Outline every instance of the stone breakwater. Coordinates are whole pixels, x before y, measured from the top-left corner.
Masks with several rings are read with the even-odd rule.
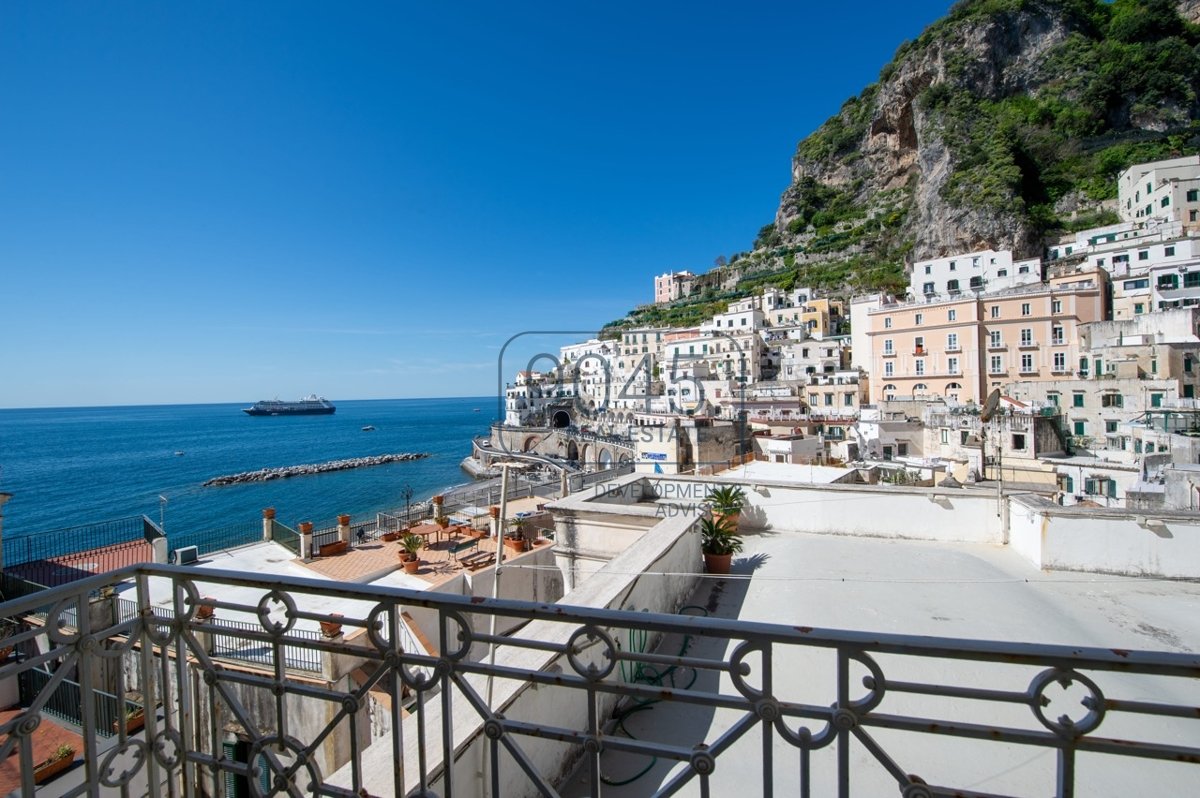
[[[322,463],[269,468],[212,478],[203,483],[204,487],[262,482],[299,476],[304,476],[422,459],[431,456],[427,453],[400,453],[361,457],[330,461]]]

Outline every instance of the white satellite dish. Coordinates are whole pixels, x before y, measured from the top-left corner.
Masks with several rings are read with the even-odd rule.
[[[988,422],[994,415],[998,407],[1000,398],[1000,393],[999,389],[993,389],[985,401],[980,414],[980,421],[984,423]]]

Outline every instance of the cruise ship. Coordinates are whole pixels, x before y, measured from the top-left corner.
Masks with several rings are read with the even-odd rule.
[[[265,400],[257,402],[252,406],[242,410],[249,415],[254,416],[305,415],[322,415],[333,414],[336,410],[335,406],[323,397],[319,397],[314,394],[297,401]]]

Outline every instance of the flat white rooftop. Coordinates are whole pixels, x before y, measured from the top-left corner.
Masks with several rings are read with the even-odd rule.
[[[820,628],[1109,648],[1192,652],[1200,650],[1200,583],[1038,571],[1006,547],[794,533],[750,534],[729,578],[705,577],[690,601],[715,616]],[[1051,749],[869,727],[865,730],[903,770],[934,784],[1000,795],[1053,795],[1057,754]],[[1196,765],[1080,753],[1076,795],[1195,794]],[[883,654],[875,656],[887,679],[1023,692],[1040,667]],[[704,741],[711,743],[745,713],[731,710],[663,702],[628,716],[624,727],[637,738],[687,746]],[[1027,706],[887,691],[877,711],[964,723],[999,724],[1045,732]],[[773,695],[781,700],[828,707],[836,698],[833,651],[790,646],[773,654]],[[712,795],[759,795],[763,786],[763,746],[761,722],[717,758],[710,784]],[[1093,672],[1106,697],[1200,707],[1200,683],[1168,680],[1174,694],[1161,693],[1165,678]],[[1098,735],[1195,745],[1196,722],[1110,713]],[[851,796],[899,795],[895,781],[859,741],[850,743]],[[799,751],[773,733],[775,795],[799,795]],[[681,764],[659,759],[641,777],[624,786],[604,786],[605,797],[651,795]],[[812,753],[812,795],[836,795],[836,743]],[[651,764],[647,757],[611,752],[601,758],[606,779],[622,782]],[[1081,716],[1079,683],[1058,694],[1046,714]],[[693,688],[737,694],[728,674],[702,674]],[[730,657],[720,641],[705,641],[687,649],[690,655]],[[563,794],[580,798],[589,792],[584,775],[573,777]],[[677,655],[686,641],[668,638],[657,647],[660,653]],[[860,667],[850,681],[851,696],[867,694],[860,680],[867,670]],[[672,686],[686,688],[692,672],[677,670]],[[699,795],[699,781],[694,779],[678,794]],[[760,658],[746,660],[761,674]],[[814,735],[824,726],[814,721]]]
[[[825,484],[832,483],[852,473],[855,469],[803,464],[775,463],[762,461],[753,461],[725,471],[721,475],[733,477],[794,484]]]

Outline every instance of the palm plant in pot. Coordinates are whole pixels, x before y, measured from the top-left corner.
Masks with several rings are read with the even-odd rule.
[[[746,504],[746,496],[744,491],[740,486],[732,485],[723,485],[711,490],[707,497],[707,502],[711,506],[714,517],[728,521],[733,531],[737,530],[741,512]]]
[[[743,546],[742,539],[737,533],[736,528],[731,525],[725,517],[707,516],[701,520],[701,543],[707,572],[714,574],[730,574],[732,555],[741,551]]]
[[[399,541],[402,549],[401,558],[405,572],[412,574],[416,573],[420,566],[420,561],[417,554],[424,545],[424,538],[414,533],[410,533]]]

